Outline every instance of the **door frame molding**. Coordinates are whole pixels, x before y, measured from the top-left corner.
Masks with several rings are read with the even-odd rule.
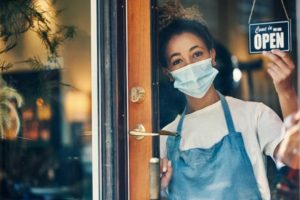
[[[92,63],[93,107],[92,111],[93,117],[93,140],[93,199],[121,199],[127,200],[129,195],[129,170],[128,165],[129,161],[128,150],[128,121],[127,116],[128,112],[127,101],[128,97],[127,92],[127,29],[126,14],[127,0],[91,0],[92,34]],[[153,108],[153,130],[159,131],[158,94],[158,77],[156,48],[155,44],[151,41],[151,52],[152,80],[152,93]],[[149,0],[151,3],[151,20],[155,23],[155,12],[156,0]],[[159,139],[157,138],[153,143],[153,155],[158,157],[159,153],[158,149]],[[151,22],[151,40],[156,41],[156,24]]]
[[[98,18],[97,14],[98,14],[98,0],[91,0],[91,9],[90,7],[91,15],[91,50],[92,84],[92,110],[91,108],[92,114],[92,186],[93,200],[101,200],[100,194],[101,194],[102,183],[100,178],[102,174],[102,170],[100,170],[101,162],[101,158],[99,157],[100,153],[99,149],[101,149],[101,138],[98,136],[102,134],[98,128],[98,124],[101,125],[101,120],[100,116],[101,108],[99,105],[101,105],[101,99],[99,98],[100,90],[100,83],[99,81],[101,77],[99,71],[99,59],[97,58],[98,52],[98,35],[99,31]]]
[[[127,83],[126,76],[126,49],[125,10],[126,12],[125,0],[95,0],[97,4],[91,7],[96,9],[96,18],[91,27],[96,24],[96,40],[92,41],[92,45],[96,46],[96,50],[93,60],[96,64],[96,68],[93,72],[93,86],[97,85],[96,91],[93,92],[93,98],[96,102],[93,111],[98,116],[98,120],[93,121],[94,148],[93,153],[93,173],[97,170],[98,174],[93,174],[93,184],[96,184],[93,188],[93,199],[127,199],[128,193],[128,172],[127,165],[128,161],[127,150],[127,119],[126,115],[127,111],[127,100],[126,87]]]

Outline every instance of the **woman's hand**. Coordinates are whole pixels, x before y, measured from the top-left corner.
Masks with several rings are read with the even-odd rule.
[[[172,173],[173,168],[172,170],[171,160],[170,162],[167,158],[163,158],[163,160],[162,158],[160,164],[161,180],[161,188],[163,189],[167,188],[168,185],[171,179]]]
[[[268,64],[268,68],[267,70],[271,77],[272,77],[274,85],[278,95],[283,115],[283,117],[286,117],[291,114],[297,111],[298,108],[297,103],[297,94],[292,82],[292,77],[295,67],[295,65],[289,54],[283,51],[279,50],[272,50],[272,51],[262,53],[270,59],[270,61]]]
[[[285,136],[283,140],[277,147],[275,151],[275,156],[290,167],[294,169],[299,169],[300,167],[300,115],[300,109],[297,113],[289,116],[284,120],[284,125],[283,129]]]
[[[278,93],[285,92],[293,88],[292,81],[292,73],[295,69],[295,65],[289,54],[283,51],[279,50],[272,50],[272,51],[262,53],[265,55],[269,58],[271,62],[268,63],[268,68],[267,70],[273,80],[275,88]]]

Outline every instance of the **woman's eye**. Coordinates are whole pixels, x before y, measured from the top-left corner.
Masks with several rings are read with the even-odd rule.
[[[199,51],[198,51],[194,53],[193,56],[195,58],[197,58],[203,55],[203,53]]]
[[[183,61],[180,59],[176,59],[176,60],[172,62],[172,66],[174,66],[179,64]]]

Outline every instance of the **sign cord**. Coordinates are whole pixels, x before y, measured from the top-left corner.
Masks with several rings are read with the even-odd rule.
[[[253,2],[250,14],[248,21],[248,24],[250,24],[254,9],[256,2],[256,0],[253,0]],[[287,11],[284,4],[283,0],[281,0],[281,3],[286,16],[287,20],[289,20],[289,15],[288,17]]]
[[[253,0],[253,2],[250,15],[248,20],[248,24],[250,24],[250,23],[254,9],[256,2],[256,0]]]
[[[289,20],[289,17],[286,10],[285,6],[283,2],[283,0],[281,0],[282,6],[284,10],[287,20]]]

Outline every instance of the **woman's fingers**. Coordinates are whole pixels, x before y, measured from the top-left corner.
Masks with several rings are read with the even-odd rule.
[[[165,173],[166,173],[168,168],[168,159],[164,158],[163,157],[162,164],[162,171],[160,172]]]
[[[172,175],[172,169],[173,171],[171,161],[168,161],[168,165],[167,170],[165,174],[166,177],[169,181]]]
[[[285,52],[280,50],[274,49],[276,50],[272,50],[269,52],[263,52],[263,54],[269,57],[271,61],[276,62],[274,63],[281,62],[282,65],[282,63],[291,70],[293,70],[295,67],[294,63],[292,59],[287,52]]]
[[[295,67],[294,63],[292,59],[287,52],[282,51],[277,49],[273,49],[275,50],[270,51],[274,54],[280,57],[287,65],[292,71]]]
[[[268,63],[267,65],[268,69],[271,69],[276,75],[276,77],[280,79],[281,78],[282,78],[286,77],[286,73],[285,75],[282,71],[276,64],[272,63]]]
[[[280,56],[276,54],[269,52],[264,52],[264,56],[265,55],[270,59],[272,64],[274,64],[279,71],[286,76],[292,75],[291,74],[294,68],[290,62],[292,62],[293,61],[288,62],[289,59],[285,58],[287,56],[285,56],[281,54],[286,52],[279,52],[281,53]],[[278,51],[273,51],[276,52]],[[280,57],[283,56],[285,57]]]
[[[269,52],[263,52],[264,55],[268,57],[270,61],[268,64],[268,68],[267,70],[271,77],[272,77],[276,91],[280,94],[286,93],[291,91],[292,87],[293,88],[291,80],[292,80],[292,74],[295,67],[293,62],[288,53],[278,50],[273,50]]]
[[[282,73],[282,72],[275,64],[271,63],[268,64],[268,68],[267,70],[268,72],[271,76],[274,82],[277,83],[286,79],[286,75]]]
[[[282,70],[283,73],[288,74],[291,70],[288,66],[288,64],[283,61],[282,58],[272,53],[268,52],[264,53],[264,55],[266,55],[272,62],[274,64],[281,70]]]
[[[171,161],[167,160],[169,159],[163,158],[161,161],[161,187],[163,188],[167,187],[170,181],[172,174],[173,168],[172,170],[172,165]]]
[[[162,173],[164,167],[165,169],[167,167],[168,159],[166,158],[162,158],[160,162],[160,170]]]
[[[164,175],[168,173],[170,169],[171,170],[172,170],[172,166],[171,161],[167,160],[169,159],[163,158],[161,164],[161,173]]]

